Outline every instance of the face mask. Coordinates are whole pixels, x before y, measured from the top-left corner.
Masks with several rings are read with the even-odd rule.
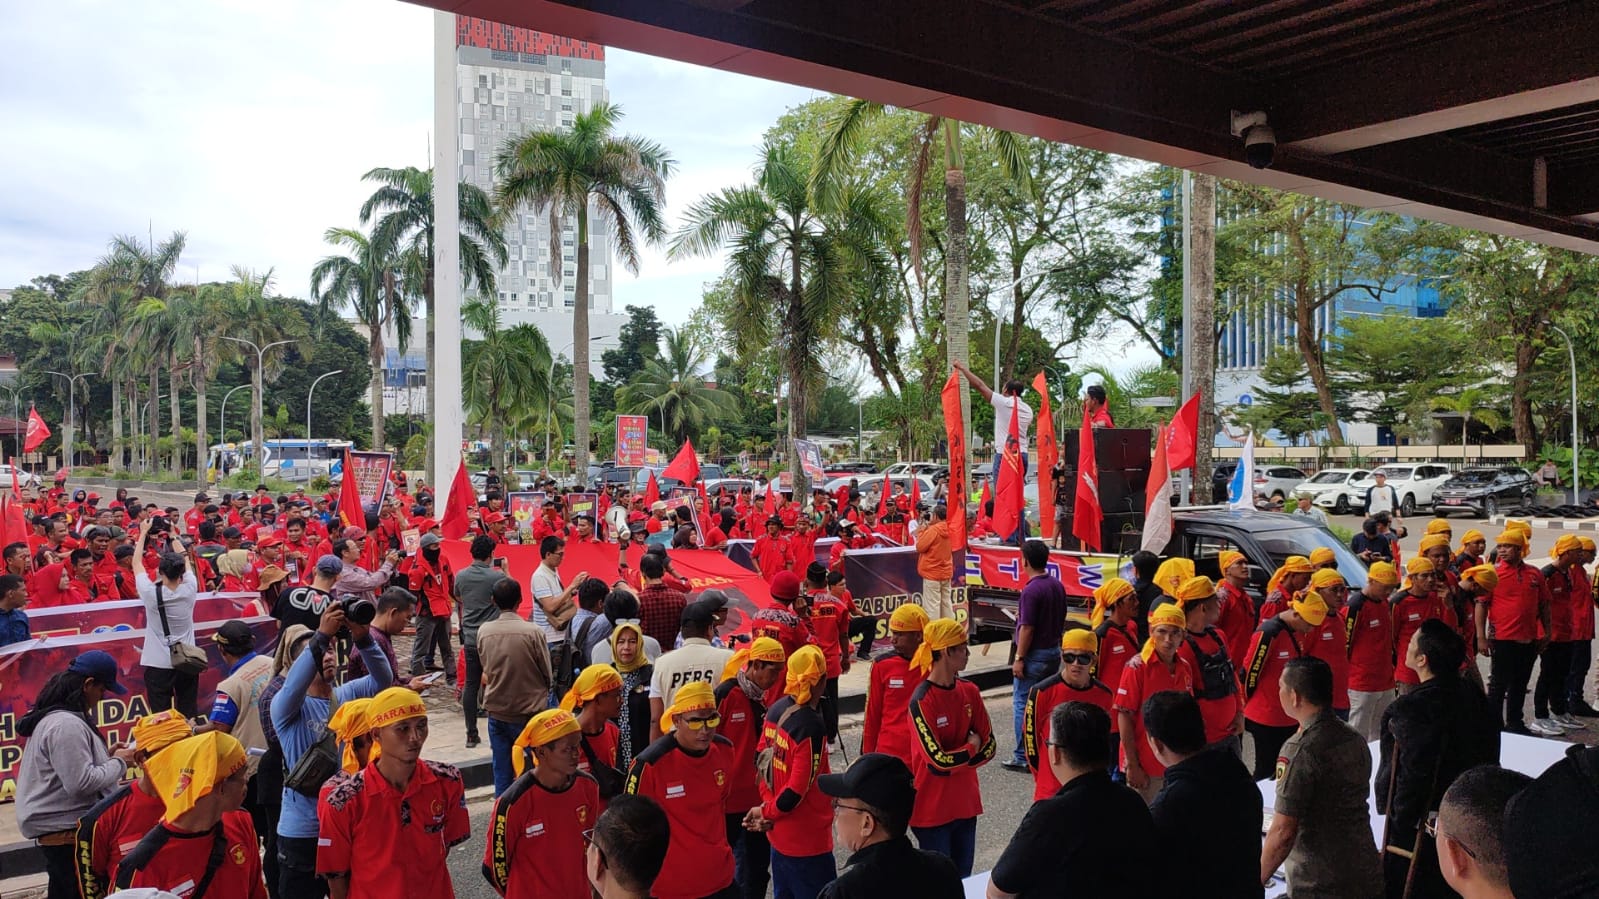
[[[436,562],[440,555],[440,549],[437,544],[421,549],[421,551],[424,557],[430,562]]]

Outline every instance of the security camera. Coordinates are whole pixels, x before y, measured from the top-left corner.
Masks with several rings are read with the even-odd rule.
[[[1244,141],[1246,161],[1255,169],[1264,169],[1270,167],[1273,161],[1276,144],[1276,135],[1268,123],[1267,114],[1263,111],[1244,113],[1233,111],[1231,115],[1231,133],[1236,137],[1242,137]]]

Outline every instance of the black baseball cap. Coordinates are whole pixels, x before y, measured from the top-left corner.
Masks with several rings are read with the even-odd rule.
[[[916,797],[913,775],[904,762],[896,756],[880,753],[862,754],[844,773],[823,775],[817,778],[817,784],[824,794],[839,799],[856,799],[889,817],[885,823],[891,831],[901,831],[908,825]]]
[[[128,689],[117,681],[118,666],[114,657],[102,650],[89,650],[77,656],[69,665],[68,671],[92,678],[112,693],[119,696],[128,694]]]
[[[253,650],[255,641],[253,632],[247,624],[240,620],[230,620],[222,624],[212,636],[213,642],[232,651],[237,655]]]
[[[707,627],[714,624],[716,614],[722,607],[721,603],[700,599],[687,604],[681,614],[681,624],[685,626],[692,625]]]

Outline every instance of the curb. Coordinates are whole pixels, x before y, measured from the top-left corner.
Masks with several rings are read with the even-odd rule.
[[[1526,522],[1529,526],[1535,529],[1599,531],[1599,518],[1585,519],[1523,517],[1499,515],[1487,520],[1490,524],[1502,525],[1511,518]]]

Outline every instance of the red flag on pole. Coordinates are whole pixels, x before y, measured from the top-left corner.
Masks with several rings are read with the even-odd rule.
[[[1175,415],[1166,435],[1166,454],[1169,470],[1178,471],[1191,468],[1195,465],[1198,436],[1199,412],[1199,396],[1197,392],[1187,400]]]
[[[14,458],[10,460],[12,488],[11,491],[12,498],[20,499],[20,487],[19,482],[18,467]]]
[[[964,423],[961,413],[960,394],[960,374],[952,371],[941,391],[941,400],[945,424],[945,434],[949,452],[949,464],[948,499],[946,520],[950,533],[952,550],[964,550],[968,544],[966,516],[966,502],[969,491],[967,473],[968,451],[965,444]]]
[[[984,513],[992,499],[991,484],[989,480],[985,479],[983,485],[978,507],[980,516]]]
[[[463,538],[469,531],[470,511],[476,504],[476,495],[473,489],[463,460],[460,464],[451,484],[440,525],[442,536],[448,540],[457,540]]]
[[[1163,552],[1172,535],[1173,526],[1171,502],[1173,487],[1167,461],[1167,442],[1170,436],[1161,428],[1157,433],[1147,488],[1147,499],[1141,549],[1159,554]]]
[[[995,532],[1004,540],[1008,540],[1018,529],[1024,513],[1024,476],[1022,468],[1019,423],[1019,402],[1013,401],[1006,439],[1002,454],[994,497],[995,505],[993,519]]]
[[[695,451],[690,440],[686,441],[672,461],[662,473],[664,478],[673,478],[684,484],[692,484],[700,479],[700,470]]]
[[[881,481],[879,492],[879,501],[877,509],[878,522],[882,522],[889,510],[889,496],[891,489],[890,479],[886,476]]]
[[[343,469],[339,497],[338,513],[345,526],[357,526],[366,529],[366,516],[362,504],[360,490],[355,478],[355,470],[349,448],[344,450]]]
[[[696,486],[700,501],[700,527],[702,536],[710,530],[712,522],[712,511],[707,490],[703,481],[696,480]]]
[[[24,446],[24,452],[33,452],[53,434],[34,406],[30,407],[30,415],[27,425]]]
[[[920,482],[919,477],[913,475],[911,481],[911,489],[910,494],[911,500],[912,513],[913,518],[918,512],[921,500]]]
[[[1041,400],[1038,415],[1034,425],[1037,443],[1036,466],[1037,494],[1039,499],[1040,533],[1047,540],[1054,536],[1055,528],[1052,498],[1053,470],[1058,462],[1059,451],[1054,430],[1048,385],[1045,373],[1041,371],[1035,377],[1032,386],[1039,393]]]
[[[652,510],[655,503],[660,500],[660,494],[659,485],[653,470],[648,473],[648,479],[644,495],[644,503],[646,507],[646,511]]]
[[[1094,437],[1090,419],[1085,411],[1080,433],[1078,469],[1074,504],[1073,533],[1087,548],[1102,550],[1101,532],[1103,517],[1098,495],[1098,475],[1094,449]]]

